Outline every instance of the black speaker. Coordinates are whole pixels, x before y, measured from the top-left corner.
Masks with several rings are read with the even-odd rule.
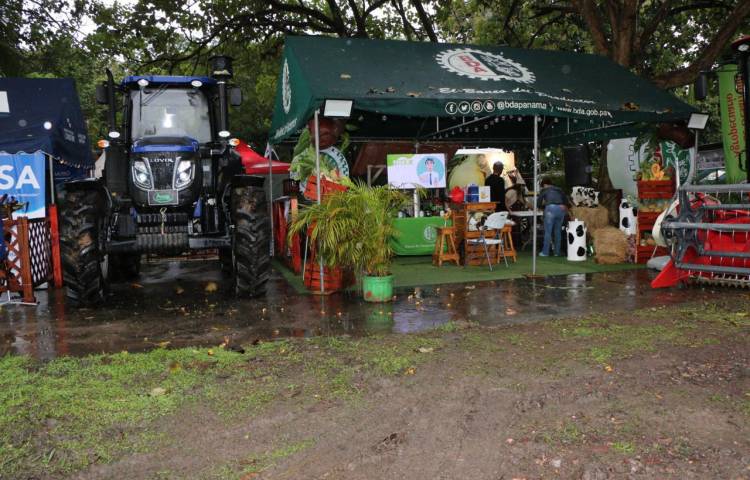
[[[587,145],[577,145],[575,146],[565,147],[563,151],[565,175],[565,179],[567,187],[578,186],[591,186],[591,174],[592,168],[590,162],[589,151]]]

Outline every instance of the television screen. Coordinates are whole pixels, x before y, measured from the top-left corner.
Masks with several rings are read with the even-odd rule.
[[[446,166],[445,153],[429,153],[427,154],[387,154],[387,172],[389,185],[395,188],[404,189],[411,189],[419,187],[428,188],[446,188]]]

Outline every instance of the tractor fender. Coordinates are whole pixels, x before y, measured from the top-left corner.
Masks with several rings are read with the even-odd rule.
[[[230,184],[234,187],[264,187],[265,178],[260,176],[252,175],[241,174],[237,174],[232,177]]]
[[[108,214],[113,208],[113,203],[112,198],[108,189],[101,179],[93,178],[86,178],[88,179],[74,180],[61,184],[58,191],[61,196],[64,196],[64,192],[69,191],[99,191],[102,196],[106,201],[105,207]]]

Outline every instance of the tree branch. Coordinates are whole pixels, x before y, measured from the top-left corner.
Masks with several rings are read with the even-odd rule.
[[[689,66],[659,75],[653,78],[654,83],[663,88],[670,88],[688,84],[696,78],[699,72],[709,68],[718,57],[726,46],[732,39],[738,29],[750,14],[750,2],[746,1],[740,1],[728,16],[726,21],[719,31],[714,35],[709,44]]]
[[[420,0],[411,0],[411,4],[413,5],[417,12],[421,24],[423,28],[426,32],[431,42],[437,43],[438,39],[433,26],[432,21],[425,11],[423,6]]]
[[[610,51],[610,46],[606,36],[604,22],[596,4],[591,0],[572,0],[573,4],[584,19],[592,38],[594,46],[596,52],[609,57]]]

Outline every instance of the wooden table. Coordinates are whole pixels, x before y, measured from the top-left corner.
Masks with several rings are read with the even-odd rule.
[[[463,244],[463,263],[466,265],[467,252],[471,252],[471,259],[468,265],[486,265],[487,261],[484,252],[484,247],[480,244],[469,244],[465,240],[479,238],[480,234],[479,230],[469,230],[469,219],[476,213],[484,213],[488,215],[495,213],[496,202],[480,202],[475,203],[451,204],[451,209],[453,213],[453,224],[456,228],[456,240],[459,245]],[[497,255],[491,254],[491,259]]]

